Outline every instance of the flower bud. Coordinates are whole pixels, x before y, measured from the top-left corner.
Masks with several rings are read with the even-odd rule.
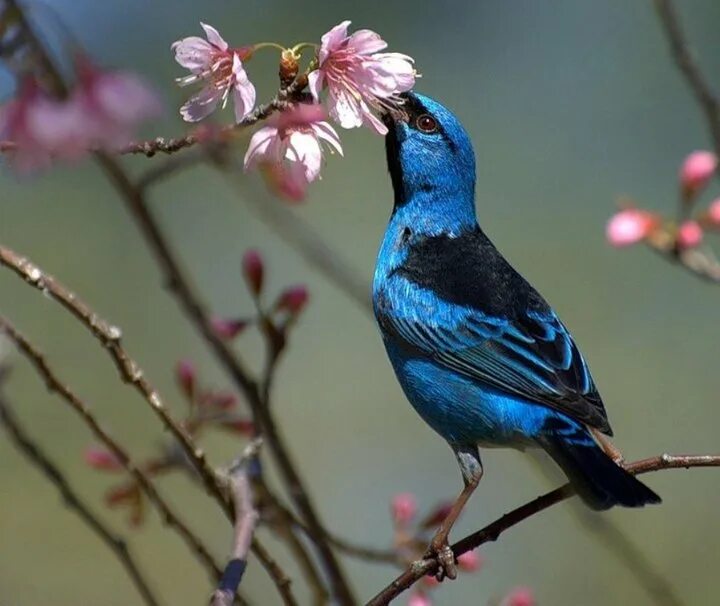
[[[86,449],[84,453],[84,459],[87,465],[95,469],[105,471],[118,471],[124,469],[119,459],[110,451],[98,446],[91,446]]]
[[[292,316],[296,316],[303,310],[307,303],[309,298],[309,294],[306,287],[303,284],[289,287],[281,293],[276,304],[276,308],[278,311],[283,310],[287,311]]]
[[[396,494],[391,501],[391,511],[393,520],[396,524],[403,525],[409,524],[417,514],[417,501],[415,495],[408,492]]]
[[[239,335],[248,326],[248,321],[242,319],[222,318],[216,317],[211,320],[211,324],[216,334],[224,339],[233,339]]]
[[[193,398],[195,388],[196,372],[194,365],[188,360],[180,360],[176,366],[176,379],[180,388],[187,398]]]
[[[299,61],[300,57],[296,52],[291,49],[282,50],[279,68],[279,76],[282,87],[286,87],[293,82],[299,71]]]
[[[536,606],[536,601],[534,596],[532,590],[526,587],[517,587],[510,592],[502,602],[503,606]]]
[[[693,248],[699,245],[703,239],[703,230],[697,221],[689,220],[683,223],[678,230],[677,239],[677,244],[679,247],[684,249]]]
[[[479,571],[483,563],[483,557],[475,551],[467,551],[457,557],[458,565],[462,570],[469,572],[474,572]]]
[[[720,227],[720,198],[716,198],[710,205],[708,209],[708,218],[713,225]]]
[[[631,245],[641,241],[645,238],[658,226],[659,222],[658,218],[653,214],[644,210],[633,208],[629,208],[616,213],[609,221],[606,228],[606,236],[608,241],[612,246],[619,247]]]
[[[679,175],[683,199],[687,202],[692,200],[705,186],[712,177],[717,168],[718,162],[717,156],[713,153],[708,151],[695,151],[688,155],[681,167]]]
[[[264,263],[260,254],[257,250],[251,249],[244,254],[242,261],[243,274],[247,285],[253,295],[258,296],[262,291],[264,279]]]

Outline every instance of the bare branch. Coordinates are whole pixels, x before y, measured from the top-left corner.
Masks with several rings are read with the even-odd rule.
[[[121,195],[128,209],[155,256],[169,288],[239,390],[245,395],[257,424],[271,453],[278,465],[282,477],[295,504],[298,508],[309,529],[333,588],[333,593],[340,603],[349,605],[355,603],[350,587],[338,560],[326,540],[321,522],[302,480],[279,432],[267,400],[263,398],[262,390],[251,376],[240,359],[216,333],[204,309],[169,244],[147,205],[143,192],[134,185],[116,159],[106,154],[98,153],[96,158]]]
[[[106,446],[135,480],[158,510],[164,522],[178,533],[194,554],[203,564],[213,579],[218,579],[221,573],[220,568],[201,541],[175,513],[142,470],[134,465],[127,451],[101,427],[91,410],[51,369],[42,353],[36,348],[11,324],[0,315],[0,333],[4,333],[17,347],[33,366],[50,391],[56,393],[80,416],[98,440]]]
[[[247,565],[247,559],[259,516],[254,506],[254,499],[248,471],[248,467],[252,464],[250,460],[256,458],[260,443],[259,439],[247,446],[242,457],[230,470],[228,480],[232,490],[235,512],[235,521],[232,552],[216,590],[214,591],[210,601],[210,606],[232,606]],[[288,590],[286,604],[296,604],[292,595]]]
[[[716,153],[720,156],[720,104],[709,83],[699,67],[685,39],[680,21],[671,0],[654,0],[655,7],[667,38],[673,58],[678,68],[682,73],[705,115],[711,137]]]
[[[115,534],[84,502],[57,466],[46,453],[38,447],[21,426],[9,404],[0,391],[0,421],[15,446],[58,490],[66,506],[77,514],[90,530],[96,534],[121,563],[144,602],[148,606],[158,606],[159,602],[129,548],[125,539]]]
[[[531,501],[513,510],[487,526],[455,543],[452,547],[455,557],[474,549],[485,543],[496,540],[503,532],[542,511],[568,498],[574,494],[568,483]],[[625,469],[635,475],[666,469],[672,469],[700,467],[720,467],[720,455],[672,455],[664,454],[625,465]],[[423,577],[435,573],[438,567],[438,562],[435,558],[417,561],[368,602],[366,606],[385,606]]]

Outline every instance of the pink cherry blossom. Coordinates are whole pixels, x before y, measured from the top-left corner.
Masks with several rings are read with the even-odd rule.
[[[459,555],[457,559],[459,567],[463,570],[469,572],[475,572],[479,571],[483,564],[483,557],[476,551],[468,551],[460,555]]]
[[[711,203],[708,209],[708,217],[711,222],[716,226],[720,226],[720,197],[711,202]]]
[[[211,324],[213,329],[218,336],[224,339],[233,339],[243,332],[248,325],[248,321],[243,319],[215,317],[211,319]]]
[[[407,603],[407,606],[432,606],[432,601],[426,593],[418,591],[414,591],[410,596]]]
[[[606,232],[606,236],[610,244],[617,247],[627,246],[642,241],[657,226],[658,220],[652,213],[639,209],[629,208],[621,211],[614,215],[607,224]]]
[[[503,606],[535,606],[537,602],[531,589],[526,587],[516,587],[506,596],[502,603]]]
[[[679,177],[684,197],[689,200],[696,195],[708,182],[712,177],[718,166],[718,158],[714,153],[707,151],[695,151],[688,155],[681,166]]]
[[[258,295],[262,291],[264,280],[264,262],[260,253],[254,249],[250,249],[243,254],[242,263],[242,267],[243,275],[248,286],[254,295]]]
[[[84,453],[84,457],[86,464],[95,469],[105,471],[118,471],[124,469],[119,459],[111,452],[99,446],[91,446],[86,449]]]
[[[393,521],[397,524],[404,525],[409,524],[413,520],[417,513],[418,508],[417,503],[417,499],[413,493],[406,492],[394,495],[391,501],[391,510]]]
[[[693,220],[689,220],[682,223],[678,231],[677,238],[677,243],[679,247],[684,249],[696,247],[703,241],[703,231],[699,223]]]
[[[412,58],[404,54],[379,52],[387,47],[387,43],[376,33],[370,30],[359,30],[349,36],[347,31],[351,21],[344,21],[322,36],[322,41],[318,56],[319,67],[309,75],[309,88],[315,100],[319,101],[320,94],[324,87],[328,87],[330,116],[344,128],[353,128],[366,125],[382,135],[387,134],[387,129],[372,111],[386,111],[399,105],[398,94],[410,90],[414,85],[416,75]]]
[[[19,173],[28,173],[50,167],[54,160],[73,160],[81,156],[86,150],[86,143],[81,122],[82,117],[75,104],[56,101],[44,94],[34,80],[28,79],[21,83],[16,97],[0,108],[0,138],[13,142],[8,157],[10,165]]]
[[[179,64],[190,71],[191,75],[176,80],[182,87],[202,81],[205,87],[185,103],[179,111],[186,122],[196,122],[205,118],[214,111],[221,102],[223,108],[232,93],[236,123],[239,122],[252,111],[256,101],[256,91],[254,86],[249,80],[242,62],[249,58],[253,51],[250,47],[231,48],[214,27],[201,23],[206,35],[207,40],[194,36],[182,39],[173,43],[171,47]]]
[[[303,285],[296,285],[287,288],[279,295],[276,305],[276,309],[280,311],[285,310],[292,316],[298,315],[305,307],[309,299],[309,294],[307,288]]]
[[[94,67],[86,60],[81,58],[78,63],[78,85],[66,104],[74,107],[79,135],[85,139],[86,148],[99,148],[113,150],[131,141],[139,124],[151,118],[157,117],[162,112],[162,105],[155,92],[135,73],[120,71],[103,71]]]
[[[308,184],[319,178],[323,157],[323,142],[331,149],[342,155],[342,148],[338,135],[329,123],[324,120],[325,114],[321,106],[313,104],[301,104],[269,117],[265,126],[259,129],[252,137],[244,160],[245,169],[249,170],[258,165],[269,168],[269,174],[280,191],[291,199],[298,200],[303,198]]]
[[[177,382],[183,392],[188,398],[192,398],[195,392],[196,378],[197,373],[194,364],[190,361],[185,359],[177,362],[175,372]]]

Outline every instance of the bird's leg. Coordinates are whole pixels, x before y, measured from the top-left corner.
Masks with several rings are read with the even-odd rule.
[[[452,446],[461,469],[465,486],[454,503],[449,512],[442,522],[431,541],[426,557],[437,557],[439,568],[436,577],[441,581],[446,576],[451,579],[456,579],[457,571],[454,555],[449,545],[448,537],[451,530],[469,499],[477,487],[483,474],[483,470],[478,450],[475,445],[468,447]]]
[[[624,456],[621,452],[611,441],[608,437],[595,428],[590,428],[590,430],[595,439],[603,450],[617,465],[622,466],[625,460]]]

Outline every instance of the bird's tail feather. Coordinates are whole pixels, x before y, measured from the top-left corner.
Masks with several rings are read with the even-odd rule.
[[[544,428],[542,444],[546,450],[567,475],[576,491],[589,507],[596,510],[604,510],[616,505],[628,507],[639,507],[662,502],[660,497],[631,474],[614,462],[595,441],[584,426],[565,418],[554,418],[550,424]]]

